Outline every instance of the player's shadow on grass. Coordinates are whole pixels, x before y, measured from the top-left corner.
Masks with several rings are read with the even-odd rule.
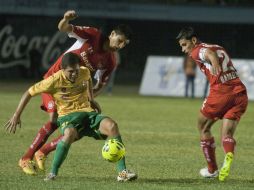
[[[161,184],[182,184],[180,185],[187,184],[191,184],[193,185],[198,184],[221,183],[238,184],[253,185],[254,183],[254,179],[229,179],[224,182],[221,182],[217,179],[212,179],[194,178],[196,179],[188,178],[177,178],[159,179],[153,179],[143,178],[139,178],[137,181],[137,182],[142,183]]]
[[[143,184],[141,183],[148,184],[163,184],[161,185],[170,184],[175,184],[180,186],[191,185],[199,185],[206,184],[204,185],[211,184],[229,184],[233,185],[235,184],[237,185],[242,184],[245,186],[253,186],[254,182],[254,179],[229,179],[224,182],[221,182],[217,179],[212,178],[208,179],[198,178],[166,178],[162,179],[148,178],[142,178],[142,176],[140,176],[137,180],[129,182],[127,183],[132,183]],[[108,177],[101,177],[83,176],[76,176],[72,179],[79,180],[83,180],[87,181],[105,183],[112,182],[116,181],[116,178],[107,176]],[[59,176],[59,180],[67,181],[71,181],[70,177],[61,176],[60,178]]]

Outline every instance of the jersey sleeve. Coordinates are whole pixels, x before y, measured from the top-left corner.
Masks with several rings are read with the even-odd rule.
[[[191,54],[191,58],[194,60],[202,60],[200,61],[204,62],[206,61],[205,57],[205,54],[207,50],[207,48],[205,47],[198,47],[192,51]]]
[[[48,93],[52,92],[54,89],[54,76],[51,76],[41,81],[30,87],[28,91],[31,96],[34,96],[41,93],[46,93],[44,92]]]
[[[203,47],[199,49],[199,54],[198,52],[199,59],[201,59],[203,61],[207,60],[205,58],[205,54],[207,50],[207,48]]]
[[[72,28],[73,26],[72,32],[68,33],[68,36],[74,38],[79,39],[83,39],[83,40],[91,38],[97,34],[99,32],[97,28],[85,26],[76,26],[72,25]]]

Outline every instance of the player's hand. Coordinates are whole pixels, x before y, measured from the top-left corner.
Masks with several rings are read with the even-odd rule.
[[[15,114],[4,126],[7,132],[8,131],[10,133],[15,133],[16,131],[17,125],[20,129],[21,127],[21,121],[19,116],[18,118]]]
[[[98,102],[94,100],[92,101],[90,101],[91,106],[96,112],[100,114],[102,111],[100,106]]]
[[[64,19],[69,20],[67,21],[73,20],[78,17],[75,11],[74,10],[70,10],[66,12],[65,11],[64,18]]]
[[[212,75],[219,75],[219,74],[222,70],[220,65],[212,65],[212,72],[211,70]]]

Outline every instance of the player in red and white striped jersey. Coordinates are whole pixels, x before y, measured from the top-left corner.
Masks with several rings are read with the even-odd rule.
[[[189,55],[194,60],[201,70],[206,76],[210,84],[210,92],[208,96],[204,101],[198,119],[198,127],[200,134],[201,146],[208,165],[208,167],[200,170],[200,174],[204,177],[217,177],[219,174],[219,180],[223,182],[229,174],[231,164],[233,159],[236,142],[233,137],[234,133],[242,115],[246,110],[248,102],[247,92],[245,87],[239,78],[231,60],[228,54],[224,48],[220,46],[212,44],[201,43],[192,27],[181,29],[176,39],[177,39],[183,52]],[[218,119],[222,119],[221,134],[221,139],[225,154],[225,159],[222,168],[218,171],[215,154],[215,142],[211,132],[211,127]]]

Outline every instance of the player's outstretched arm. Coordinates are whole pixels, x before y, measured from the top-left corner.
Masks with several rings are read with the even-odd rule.
[[[69,21],[73,20],[78,17],[77,16],[77,15],[75,11],[73,10],[69,10],[65,12],[64,16],[60,21],[58,25],[58,29],[63,32],[72,32],[72,26],[73,25],[69,24]]]
[[[21,122],[20,117],[28,102],[30,101],[31,97],[31,96],[27,90],[23,95],[15,112],[12,117],[4,126],[8,132],[9,131],[11,133],[15,133],[16,131],[17,126],[21,127]]]

